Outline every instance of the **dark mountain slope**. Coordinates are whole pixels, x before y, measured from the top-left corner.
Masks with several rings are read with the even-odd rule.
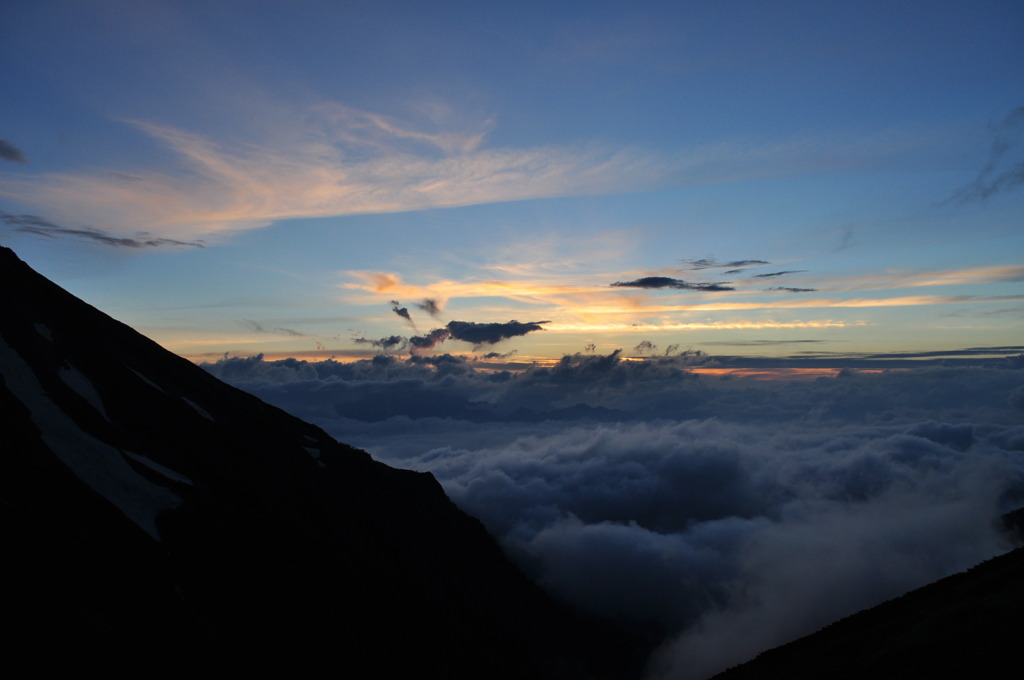
[[[153,662],[185,664],[210,655],[234,668],[313,667],[325,662],[342,669],[360,668],[359,677],[528,678],[629,677],[637,666],[629,646],[559,610],[510,565],[479,523],[453,506],[431,475],[393,469],[331,439],[324,432],[220,381],[81,301],[32,271],[8,249],[0,249],[0,532],[5,570],[0,615],[12,633],[2,640],[4,657],[31,656],[40,664],[66,654],[106,665],[144,654]]]
[[[716,680],[737,680],[783,678],[790,680],[829,678],[834,680],[875,678],[1020,678],[1020,643],[1024,625],[1024,548],[1019,548],[977,566],[841,620],[813,634],[761,654],[753,660],[714,676]]]

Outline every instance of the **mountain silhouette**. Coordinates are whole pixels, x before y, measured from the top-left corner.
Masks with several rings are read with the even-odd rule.
[[[0,248],[0,538],[3,542],[3,647],[6,660],[25,659],[37,668],[70,663],[78,668],[135,669],[143,676],[174,668],[327,672],[363,678],[626,678],[638,675],[639,657],[632,642],[568,612],[547,598],[509,563],[480,523],[454,506],[431,474],[390,468],[318,429],[226,384],[78,299],[32,270],[9,249]]]
[[[815,633],[763,653],[754,659],[714,676],[714,680],[796,680],[826,678],[837,680],[872,678],[1016,678],[1020,676],[1020,637],[1024,624],[1024,548],[1018,548],[973,567],[833,623]]]

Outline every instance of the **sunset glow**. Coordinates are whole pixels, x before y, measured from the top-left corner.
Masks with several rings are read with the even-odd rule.
[[[635,7],[451,8],[435,12],[401,3],[336,7],[315,1],[296,14],[264,3],[111,2],[9,6],[3,58],[12,97],[1,118],[0,237],[43,273],[185,356],[364,356],[371,343],[401,335],[422,353],[519,353],[554,360],[592,345],[604,351],[650,342],[714,352],[730,341],[774,357],[807,340],[823,351],[858,353],[1020,346],[1024,328],[1023,213],[1018,169],[1024,142],[1018,10],[1006,3],[965,15],[917,2],[900,9],[835,8],[820,13],[808,2],[773,9],[743,2],[734,10],[645,2]],[[457,324],[505,324],[537,323],[537,329],[487,342],[412,340]]]

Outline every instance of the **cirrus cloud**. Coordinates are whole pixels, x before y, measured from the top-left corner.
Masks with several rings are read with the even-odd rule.
[[[493,123],[489,120],[463,130],[438,130],[334,103],[322,103],[276,114],[288,122],[280,137],[221,142],[198,132],[147,120],[122,120],[173,155],[174,162],[147,169],[102,168],[0,178],[0,195],[22,204],[43,206],[60,221],[81,220],[120,233],[142,224],[162,238],[187,239],[261,227],[283,219],[385,213],[562,196],[612,194],[679,185],[840,168],[890,157],[923,142],[906,136],[896,145],[887,133],[871,139],[840,139],[833,135],[828,142],[839,162],[822,161],[822,138],[802,137],[751,144],[726,141],[671,152],[595,143],[556,146],[488,147],[485,134]],[[695,268],[763,263],[755,260],[718,264],[707,259],[691,262]]]

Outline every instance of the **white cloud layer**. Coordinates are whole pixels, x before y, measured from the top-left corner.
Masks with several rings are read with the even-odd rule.
[[[552,593],[590,611],[636,625],[656,625],[670,637],[651,663],[651,677],[699,678],[863,608],[993,556],[1011,545],[995,524],[1000,513],[1024,504],[1024,372],[1007,368],[951,368],[939,366],[880,374],[844,374],[811,382],[777,382],[695,377],[685,371],[699,356],[658,357],[642,362],[619,361],[617,355],[567,357],[561,364],[516,375],[478,371],[470,361],[447,356],[401,361],[384,356],[354,364],[229,359],[207,367],[211,372],[321,426],[342,441],[358,445],[393,465],[432,471],[456,503],[482,520],[520,567]]]

